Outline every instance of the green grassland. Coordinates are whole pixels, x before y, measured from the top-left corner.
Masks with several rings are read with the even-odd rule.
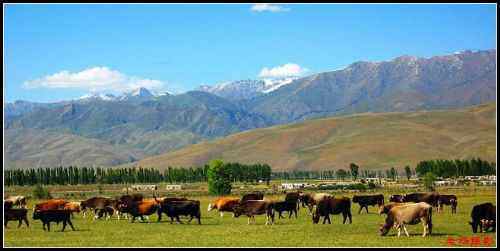
[[[352,204],[353,224],[341,224],[341,215],[332,215],[332,224],[313,224],[305,209],[300,210],[298,219],[276,219],[275,225],[265,225],[265,215],[257,216],[256,225],[247,225],[247,217],[234,218],[227,212],[222,219],[216,211],[207,212],[207,204],[216,197],[204,195],[192,196],[188,198],[200,200],[202,209],[202,226],[194,222],[187,224],[171,224],[165,216],[159,224],[156,215],[150,216],[150,223],[132,222],[123,219],[118,221],[114,216],[111,220],[95,220],[77,215],[72,222],[78,231],[72,231],[68,226],[64,232],[60,232],[62,225],[52,224],[52,232],[43,232],[41,221],[33,221],[29,212],[30,227],[17,228],[17,222],[9,222],[9,228],[4,230],[5,247],[34,246],[111,247],[206,247],[210,246],[227,247],[231,246],[246,247],[339,247],[398,246],[402,247],[431,246],[440,247],[447,246],[447,237],[457,238],[462,237],[480,236],[482,241],[485,236],[493,237],[493,245],[496,245],[496,235],[492,233],[481,233],[473,234],[468,223],[471,209],[473,205],[485,202],[496,203],[495,187],[462,187],[441,189],[438,192],[457,194],[459,202],[457,215],[452,215],[448,206],[443,213],[433,212],[433,236],[422,238],[422,224],[407,227],[411,237],[402,236],[398,238],[394,229],[387,236],[381,237],[378,233],[379,224],[384,222],[385,217],[377,214],[375,207],[369,207],[369,215],[364,212],[358,215],[359,205]],[[269,199],[284,199],[284,194],[266,195]],[[396,191],[380,190],[386,198]],[[20,193],[25,191],[10,188],[8,194]],[[352,198],[352,193],[335,192],[334,195],[345,195]],[[32,200],[28,205],[30,209],[36,201]]]

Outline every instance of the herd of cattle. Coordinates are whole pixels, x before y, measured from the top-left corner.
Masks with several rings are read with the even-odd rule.
[[[43,224],[43,229],[50,231],[50,222],[63,222],[62,232],[68,224],[75,231],[71,220],[73,213],[82,213],[85,218],[88,212],[94,212],[94,220],[104,217],[109,220],[113,214],[119,219],[132,217],[131,223],[138,217],[143,221],[151,215],[156,213],[160,222],[163,214],[170,218],[170,224],[175,220],[181,224],[180,216],[190,217],[189,222],[196,218],[197,222],[201,225],[201,216],[200,201],[174,197],[146,198],[141,194],[119,196],[118,198],[94,197],[83,201],[73,202],[62,199],[51,199],[35,205],[33,209],[33,220],[40,220]],[[331,224],[330,215],[342,214],[344,225],[348,219],[352,224],[351,199],[347,197],[338,197],[325,193],[314,193],[292,192],[287,193],[283,201],[264,199],[264,193],[257,192],[244,195],[241,199],[232,197],[220,197],[208,205],[207,211],[217,210],[222,218],[224,212],[231,212],[235,218],[245,214],[248,218],[248,224],[255,221],[255,215],[266,215],[266,224],[274,224],[276,211],[281,219],[283,212],[289,212],[288,219],[297,214],[301,207],[307,208],[314,224],[318,223],[323,216],[323,225],[327,221]],[[405,226],[422,223],[424,229],[423,236],[432,234],[432,211],[433,207],[439,212],[443,210],[443,205],[450,205],[452,214],[456,213],[458,201],[456,195],[442,195],[436,192],[429,193],[414,193],[403,195],[391,195],[388,204],[384,203],[384,198],[383,194],[373,195],[353,195],[352,202],[360,205],[358,215],[364,207],[368,214],[368,206],[379,206],[379,214],[386,214],[385,224],[381,224],[380,233],[384,237],[392,227],[397,229],[399,238],[402,229],[409,236]],[[496,207],[491,203],[476,204],[472,209],[470,223],[473,232],[495,231],[496,221]],[[27,217],[26,198],[22,196],[10,196],[4,200],[4,225],[7,229],[7,221],[18,220],[20,228],[23,221],[29,226]]]

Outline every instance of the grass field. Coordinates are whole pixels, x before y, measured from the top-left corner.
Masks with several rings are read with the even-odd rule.
[[[151,247],[155,246],[166,247],[205,247],[212,246],[227,247],[231,246],[248,247],[331,247],[404,246],[408,247],[421,246],[433,246],[440,247],[447,246],[448,237],[454,238],[479,236],[483,242],[485,235],[493,238],[493,246],[496,246],[496,233],[483,233],[473,234],[468,223],[472,206],[479,203],[490,202],[496,205],[495,187],[480,187],[476,188],[448,189],[437,190],[441,193],[452,193],[458,195],[458,214],[452,215],[449,207],[445,207],[444,213],[433,212],[433,236],[422,238],[422,224],[407,227],[411,237],[402,236],[398,238],[396,230],[391,230],[387,236],[381,237],[378,233],[379,224],[384,222],[385,217],[376,214],[376,208],[370,207],[370,214],[363,212],[358,216],[359,205],[352,205],[353,224],[341,225],[341,215],[332,216],[332,224],[314,225],[304,209],[300,210],[298,219],[277,219],[273,226],[265,226],[265,216],[257,216],[257,225],[247,225],[247,217],[232,218],[231,214],[226,213],[222,219],[216,211],[207,212],[207,205],[215,197],[205,196],[194,196],[189,198],[201,200],[202,212],[202,225],[197,225],[194,220],[191,224],[170,224],[169,219],[164,216],[163,221],[158,224],[156,215],[150,216],[150,223],[130,222],[126,220],[118,220],[114,217],[110,220],[94,220],[77,215],[73,221],[77,231],[72,231],[68,226],[65,232],[60,232],[62,225],[52,224],[52,232],[43,232],[41,221],[33,221],[29,212],[30,227],[17,228],[17,222],[9,222],[9,228],[4,230],[4,245],[8,247],[31,246],[71,246],[84,247],[89,246],[106,247],[110,246],[123,247]],[[265,196],[272,199],[284,199],[283,195]],[[32,208],[34,201],[30,201],[28,208]],[[387,199],[390,193],[384,193]],[[345,196],[352,197],[352,193]]]

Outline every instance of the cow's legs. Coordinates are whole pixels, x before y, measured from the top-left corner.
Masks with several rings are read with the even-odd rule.
[[[248,225],[250,225],[250,218],[252,217],[248,217]]]
[[[50,233],[50,222],[47,222],[47,228]]]
[[[74,232],[75,230],[75,229],[70,219],[68,219],[68,223],[72,229]]]
[[[365,205],[366,213],[368,213],[368,205]]]
[[[397,227],[398,233],[397,235],[399,239],[401,232],[401,226],[398,225]]]
[[[426,236],[428,227],[427,222],[422,221],[424,222],[422,222],[423,226],[423,233],[422,237],[425,237]]]
[[[176,220],[179,224],[183,224],[182,223],[180,220],[179,215],[176,216]]]
[[[67,224],[67,222],[65,219],[63,222],[63,226],[61,232],[64,232],[65,228]]]
[[[361,204],[358,212],[359,215],[361,211],[362,211],[363,207],[363,206]]]
[[[410,236],[407,230],[405,225],[403,224],[402,226],[405,232],[405,233],[407,236],[408,238]],[[424,229],[424,231],[425,231],[425,230]]]
[[[24,217],[23,219],[27,226],[29,227],[29,223],[27,219],[27,217]]]
[[[221,210],[220,215],[220,217],[223,217],[223,212]]]

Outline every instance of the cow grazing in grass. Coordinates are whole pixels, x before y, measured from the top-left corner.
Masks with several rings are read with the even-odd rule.
[[[368,213],[368,206],[373,206],[378,205],[379,207],[383,205],[384,203],[384,197],[381,193],[376,195],[354,195],[352,201],[352,202],[357,203],[361,206],[360,207],[358,213],[359,215],[362,210],[362,208],[366,208],[366,213]]]
[[[41,211],[52,210],[63,209],[67,202],[66,200],[62,199],[51,199],[44,202],[39,203],[35,205],[33,211]]]
[[[332,195],[325,193],[315,193],[311,194],[307,193],[300,193],[299,198],[302,204],[302,207],[306,207],[307,206],[310,215],[312,215],[313,209],[313,207],[319,203],[322,199],[333,197]]]
[[[208,212],[217,209],[220,214],[220,217],[223,217],[223,212],[234,212],[234,207],[235,207],[240,204],[240,199],[236,198],[222,197],[215,199],[212,203],[209,203],[207,210]]]
[[[249,225],[252,218],[255,224],[255,215],[259,215],[266,214],[266,225],[274,223],[274,217],[273,202],[265,200],[248,200],[240,203],[234,210],[234,217],[238,217],[241,215],[246,215],[248,218],[248,223]]]
[[[257,192],[253,193],[245,194],[240,201],[241,202],[243,202],[249,200],[263,200],[264,196],[264,194],[260,192]]]
[[[409,234],[405,226],[406,224],[413,225],[422,222],[424,229],[422,237],[425,237],[428,232],[429,236],[432,232],[432,206],[425,202],[420,202],[412,204],[396,206],[389,210],[385,223],[381,225],[380,229],[380,233],[383,237],[388,233],[391,228],[394,227],[398,230],[398,237],[400,237],[401,229],[403,229],[409,238]]]
[[[452,214],[456,213],[456,212],[458,201],[457,197],[454,195],[439,195],[438,202],[438,212],[442,212],[443,210],[443,205],[450,205],[451,207],[451,212]]]
[[[398,194],[396,195],[391,195],[389,199],[389,202],[393,202],[402,203],[403,201],[404,195],[400,195]]]
[[[158,212],[158,222],[161,221],[162,213],[164,213],[170,218],[170,222],[172,225],[174,217],[178,223],[182,224],[179,217],[180,215],[190,216],[189,222],[191,222],[193,218],[197,218],[198,224],[201,224],[201,216],[200,201],[196,200],[185,200],[181,201],[165,201],[161,204],[161,208]]]
[[[334,215],[342,213],[343,219],[343,224],[345,224],[348,217],[349,221],[349,224],[352,224],[351,204],[351,200],[347,197],[343,197],[337,198],[330,196],[331,197],[326,197],[319,201],[317,205],[315,210],[312,215],[312,219],[314,224],[318,224],[320,217],[324,217],[323,220],[323,225],[327,221],[331,225],[330,214],[334,214]]]
[[[160,208],[160,204],[154,199],[144,199],[140,201],[136,200],[132,198],[122,196],[121,200],[119,200],[117,204],[118,210],[125,213],[129,213],[132,217],[132,224],[138,216],[144,222],[144,216],[148,216],[154,214]]]
[[[383,205],[382,204],[379,208],[379,213],[380,215],[384,214],[388,214],[389,210],[396,206],[401,206],[403,205],[416,204],[412,202],[401,203],[397,202],[390,202],[390,203]]]
[[[6,210],[4,210],[4,225],[6,229],[7,227],[8,221],[12,221],[16,220],[19,222],[18,227],[18,228],[22,225],[22,221],[24,221],[27,226],[29,227],[29,223],[27,217],[27,211],[29,211],[25,208],[10,208]]]
[[[477,229],[479,226],[480,232],[487,231],[491,227],[493,232],[495,231],[496,215],[496,208],[493,204],[488,202],[489,203],[484,203],[473,206],[471,214],[472,221],[468,223],[472,226],[473,233],[477,233]]]
[[[438,205],[439,193],[435,192],[431,192],[429,193],[416,193],[406,194],[403,198],[403,202],[414,202],[416,203],[421,202],[425,202],[429,204],[434,207],[437,207]]]
[[[69,224],[73,231],[75,231],[75,229],[71,221],[71,213],[69,210],[59,209],[51,210],[53,209],[49,210],[47,210],[41,211],[36,210],[33,214],[33,219],[36,220],[41,220],[43,224],[43,229],[46,230],[45,226],[47,226],[47,230],[50,231],[50,223],[53,222],[60,223],[58,222],[63,222],[63,226],[61,231],[64,231],[67,224]]]
[[[8,196],[8,197],[3,200],[6,201],[11,201],[13,206],[16,206],[22,208],[26,208],[27,202],[27,197],[23,196]]]
[[[274,209],[277,213],[278,212],[279,219],[282,218],[283,218],[282,213],[282,212],[286,211],[289,212],[289,218],[291,218],[292,214],[295,213],[296,218],[298,218],[297,213],[298,209],[297,208],[297,202],[295,201],[290,201],[284,200],[286,201],[282,201],[274,202]]]

